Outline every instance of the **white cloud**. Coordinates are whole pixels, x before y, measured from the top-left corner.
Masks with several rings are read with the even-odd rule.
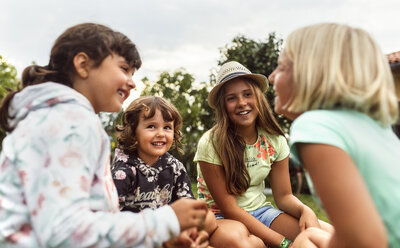
[[[19,73],[34,60],[39,64],[47,64],[50,50],[54,41],[67,27],[82,22],[97,22],[105,24],[124,33],[136,43],[143,58],[143,66],[135,77],[137,81],[145,76],[155,80],[161,71],[173,71],[182,67],[195,76],[196,81],[207,81],[211,69],[216,67],[220,56],[219,49],[231,41],[234,36],[241,34],[253,39],[260,40],[265,39],[270,32],[275,32],[284,39],[290,32],[298,27],[318,22],[340,22],[363,28],[370,32],[380,44],[384,52],[387,53],[400,50],[400,33],[398,29],[398,11],[400,7],[400,1],[396,0],[285,0],[275,1],[253,0],[244,1],[238,0],[148,0],[144,1],[138,0],[88,0],[84,1],[72,0],[3,0],[0,18],[0,54],[17,67]]]

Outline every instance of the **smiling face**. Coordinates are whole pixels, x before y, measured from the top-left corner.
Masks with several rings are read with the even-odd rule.
[[[275,107],[274,109],[277,114],[281,114],[285,115],[288,119],[295,119],[298,115],[287,110],[287,105],[292,97],[294,85],[293,78],[293,69],[292,62],[288,58],[284,52],[282,52],[278,60],[278,65],[269,77],[270,84],[273,84],[276,95],[275,98]]]
[[[136,69],[129,66],[129,65],[124,58],[116,54],[113,54],[106,57],[98,67],[90,67],[87,72],[87,76],[84,87],[77,91],[81,93],[90,101],[96,113],[101,112],[118,112],[121,110],[123,102],[128,98],[131,89],[135,88],[135,84],[132,79],[132,77]]]
[[[139,157],[147,164],[151,166],[164,154],[171,148],[174,138],[174,121],[164,121],[161,111],[157,109],[153,117],[146,118],[146,114],[148,114],[148,111],[141,111],[139,123],[136,129],[136,138],[138,142],[137,149]]]
[[[228,115],[230,120],[239,128],[243,128],[243,129],[251,127],[252,129],[255,125],[257,116],[258,116],[258,111],[256,106],[257,102],[256,98],[252,89],[249,82],[242,78],[235,78],[230,81],[225,87],[225,91],[224,100]]]

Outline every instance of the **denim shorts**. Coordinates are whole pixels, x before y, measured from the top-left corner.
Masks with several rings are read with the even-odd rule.
[[[283,211],[276,209],[272,206],[265,206],[253,211],[249,211],[249,213],[261,222],[269,228],[274,219],[280,215]],[[216,214],[215,215],[217,220],[220,219],[224,219],[224,217],[222,213],[218,213]]]

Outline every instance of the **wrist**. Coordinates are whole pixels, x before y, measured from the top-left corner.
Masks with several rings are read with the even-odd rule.
[[[284,237],[279,246],[279,248],[288,248],[292,246],[292,241],[288,239],[285,237]]]

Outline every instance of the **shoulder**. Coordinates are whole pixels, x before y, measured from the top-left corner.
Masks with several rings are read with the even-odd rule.
[[[116,148],[114,152],[114,162],[116,162],[120,161],[126,163],[129,161],[127,160],[131,157],[127,154],[125,153],[124,152],[122,149]]]
[[[263,139],[263,138],[273,145],[274,146],[279,147],[283,145],[287,145],[287,140],[285,136],[281,135],[270,134],[261,128],[258,128],[258,132],[260,137]]]
[[[105,142],[107,136],[103,128],[99,117],[92,111],[79,104],[67,103],[60,103],[47,108],[42,108],[29,114],[25,120],[20,122],[16,129],[20,132],[30,133],[30,138],[38,137],[38,139],[52,143],[58,141],[62,141],[66,143],[71,141],[85,144],[87,146],[90,144],[95,145],[99,145]]]
[[[323,138],[325,134],[332,134],[339,136],[347,132],[348,127],[355,127],[354,123],[358,122],[362,119],[370,119],[365,115],[354,111],[348,110],[311,110],[313,111],[308,111],[298,117],[292,124],[290,131],[290,140],[309,137],[312,139],[316,139]]]
[[[211,129],[207,131],[200,137],[202,138],[200,138],[198,143],[204,145],[202,144],[207,144],[211,142],[212,135],[212,131]]]
[[[263,147],[269,151],[270,156],[274,156],[274,160],[279,161],[289,156],[289,148],[287,140],[283,135],[276,135],[267,133],[266,131],[258,127],[258,131],[260,139],[260,146]]]
[[[318,126],[319,125],[328,126],[337,125],[344,122],[348,122],[353,119],[361,117],[363,114],[350,110],[312,110],[306,112],[301,115],[292,123],[292,127],[297,128],[295,127],[306,125]]]
[[[346,145],[346,140],[353,135],[350,129],[359,128],[354,123],[360,118],[368,118],[360,113],[348,110],[313,110],[306,112],[297,118],[292,124],[290,131],[290,146],[293,154],[297,156],[295,143],[318,143],[332,145],[344,149]]]
[[[167,165],[179,170],[180,169],[185,169],[184,164],[168,152],[163,155],[162,155],[161,159],[163,159]]]

